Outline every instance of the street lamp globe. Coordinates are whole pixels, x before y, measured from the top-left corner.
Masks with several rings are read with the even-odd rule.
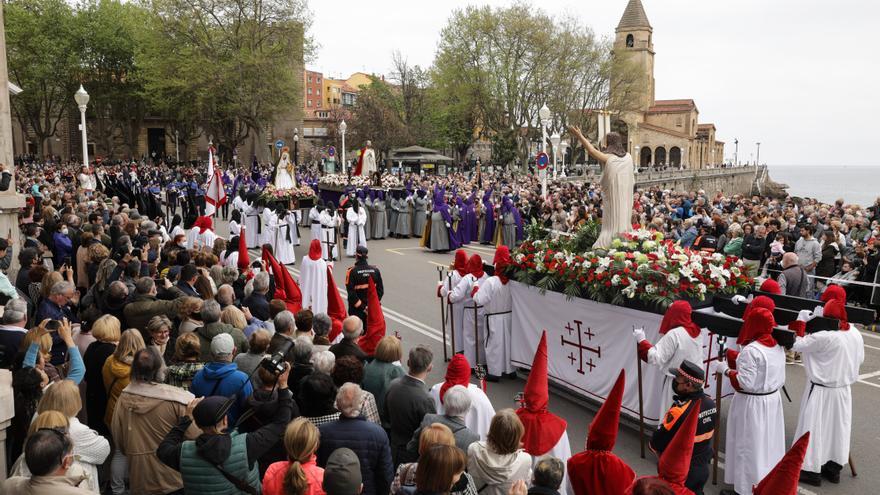
[[[90,99],[89,95],[86,91],[82,85],[77,91],[74,96],[76,103],[82,108],[86,107]]]
[[[345,121],[343,119],[339,125],[339,131],[344,135],[347,129],[347,125]]]
[[[544,104],[539,111],[539,116],[542,121],[549,121],[551,117],[551,113],[549,108],[548,108],[546,104]]]
[[[550,139],[551,143],[554,148],[554,149],[558,148],[560,144],[561,138],[558,132],[554,132],[551,136]]]

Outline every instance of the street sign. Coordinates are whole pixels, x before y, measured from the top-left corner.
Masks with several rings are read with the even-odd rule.
[[[536,162],[538,170],[544,170],[548,168],[549,162],[549,158],[547,154],[541,151],[536,158]]]
[[[280,149],[284,147],[285,144],[283,140],[280,139],[275,142],[275,148],[280,150]]]
[[[328,154],[330,157],[334,157],[336,152],[336,150],[334,146],[330,146],[328,150]]]

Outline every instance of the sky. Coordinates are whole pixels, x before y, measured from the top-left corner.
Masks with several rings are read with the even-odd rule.
[[[880,3],[867,0],[738,0],[734,2],[686,0],[641,0],[654,30],[656,99],[694,98],[703,123],[715,123],[719,139],[726,142],[725,158],[733,160],[734,138],[739,140],[739,161],[753,160],[760,141],[760,162],[778,166],[880,165],[880,157],[873,152],[880,115],[880,58],[874,33],[880,18]],[[313,16],[312,34],[320,47],[307,68],[323,72],[328,77],[346,77],[356,71],[379,74],[389,73],[393,51],[399,50],[412,64],[431,66],[441,30],[454,10],[469,5],[507,6],[512,0],[308,0]],[[531,4],[551,14],[574,13],[600,36],[611,36],[629,0],[533,0]]]

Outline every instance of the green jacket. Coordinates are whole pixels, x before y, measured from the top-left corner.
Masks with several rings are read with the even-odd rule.
[[[226,333],[231,335],[238,353],[243,353],[247,352],[249,348],[247,340],[242,331],[228,324],[220,322],[212,322],[196,329],[195,332],[199,337],[201,347],[200,360],[205,362],[211,361],[211,342],[214,337],[222,333]]]
[[[402,367],[392,363],[384,362],[375,359],[364,367],[364,377],[361,385],[363,389],[373,394],[375,398],[378,410],[382,413],[386,393],[391,382],[395,379],[406,374]],[[388,418],[382,417],[382,422],[385,427],[389,425]]]
[[[241,493],[234,484],[227,479],[216,467],[204,459],[198,454],[196,441],[186,441],[181,445],[180,462],[180,470],[187,495],[237,495]],[[231,434],[231,447],[230,454],[222,466],[226,472],[246,482],[256,489],[258,494],[261,490],[261,485],[256,461],[252,466],[248,466],[248,456],[246,443],[247,433],[243,434],[236,431]]]

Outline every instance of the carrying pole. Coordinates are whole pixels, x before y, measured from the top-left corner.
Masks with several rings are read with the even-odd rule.
[[[715,401],[716,407],[715,420],[714,418],[716,431],[713,440],[713,447],[712,484],[717,486],[720,439],[720,435],[718,434],[720,422],[721,404],[723,377],[721,374],[716,372],[716,380]],[[719,347],[718,358],[720,364],[725,358],[725,351],[726,337],[718,335],[717,340]]]
[[[449,362],[448,352],[447,347],[447,333],[445,305],[445,298],[440,296],[440,304],[441,322],[442,328],[443,348],[444,362]],[[443,274],[444,268],[440,266],[436,267],[438,274],[440,283],[443,284]]]
[[[643,409],[644,405],[643,398],[643,388],[642,365],[638,353],[638,344],[636,344],[637,371],[638,385],[638,397],[639,405],[638,403],[639,423],[640,458],[645,459],[645,432],[644,413]]]

